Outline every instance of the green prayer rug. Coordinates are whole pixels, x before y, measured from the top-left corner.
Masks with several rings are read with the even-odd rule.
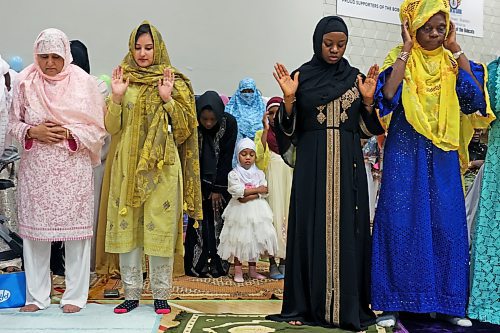
[[[303,326],[293,326],[287,323],[270,321],[265,319],[266,315],[247,315],[225,314],[195,314],[184,312],[180,312],[174,320],[181,323],[177,326],[168,328],[165,332],[170,333],[261,333],[285,332],[330,333],[351,332],[346,330],[319,327],[302,325]],[[372,326],[365,333],[386,333],[385,329]]]

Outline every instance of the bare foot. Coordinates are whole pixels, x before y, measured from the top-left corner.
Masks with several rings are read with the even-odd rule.
[[[292,325],[297,326],[301,326],[303,323],[299,321],[290,321],[289,324]]]
[[[40,310],[40,309],[37,305],[33,304],[29,304],[20,308],[19,312],[35,312]]]
[[[82,309],[79,307],[74,305],[68,304],[67,304],[63,306],[63,313],[75,313],[80,311]]]

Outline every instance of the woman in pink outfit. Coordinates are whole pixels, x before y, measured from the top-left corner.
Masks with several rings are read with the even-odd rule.
[[[51,241],[64,241],[66,249],[66,290],[60,302],[64,312],[77,312],[87,303],[89,282],[91,239],[93,232],[93,186],[92,167],[100,163],[100,152],[105,134],[104,123],[104,102],[94,78],[72,63],[69,41],[64,33],[56,29],[48,29],[41,32],[34,44],[34,63],[21,72],[14,88],[13,110],[9,125],[9,131],[23,146],[18,179],[18,201],[19,233],[24,240],[24,259],[27,287],[26,304],[20,311],[32,312],[47,308],[50,304],[51,281],[49,269]]]

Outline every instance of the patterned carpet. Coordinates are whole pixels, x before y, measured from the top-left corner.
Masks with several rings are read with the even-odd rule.
[[[265,319],[265,315],[246,315],[224,314],[193,314],[181,311],[176,311],[163,317],[160,323],[160,330],[166,333],[193,333],[201,332],[224,333],[261,333],[284,332],[323,333],[338,333],[351,332],[339,329],[307,326],[293,326],[286,323],[281,323],[270,321]],[[365,333],[386,333],[386,330],[380,327],[372,326]]]
[[[171,299],[194,300],[200,300],[204,299],[208,300],[219,299],[231,300],[240,299],[253,300],[282,299],[283,295],[283,280],[264,279],[264,280],[249,279],[245,273],[245,283],[235,283],[232,279],[231,273],[229,276],[216,278],[198,278],[186,276],[178,277],[174,278]],[[91,280],[91,287],[89,293],[89,300],[100,300],[104,299],[104,290],[109,289],[116,289],[120,290],[120,297],[111,299],[123,299],[123,289],[121,280],[117,279],[110,279],[103,277],[93,277]],[[53,277],[53,296],[59,299],[65,289],[63,277]],[[148,278],[144,283],[144,291],[142,297],[143,300],[152,299],[152,296]],[[266,274],[267,267],[258,265],[259,270],[262,274]]]

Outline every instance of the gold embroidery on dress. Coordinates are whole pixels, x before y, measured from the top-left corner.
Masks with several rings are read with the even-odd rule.
[[[334,295],[333,304],[333,323],[338,327],[340,323],[340,245],[340,171],[341,167],[340,162],[340,139],[341,139],[339,127],[340,109],[340,102],[338,99],[334,101],[334,125],[335,129],[333,131],[334,134],[333,173],[334,182],[333,180],[333,253],[334,257],[333,264],[333,297]]]
[[[327,118],[323,112],[326,106],[324,105],[320,105],[322,106],[318,106],[317,109],[319,112],[317,116],[317,119],[320,124],[323,124],[326,119]]]
[[[334,139],[333,124],[334,120],[333,113],[333,103],[329,102],[327,110],[327,145],[326,168],[326,219],[325,223],[326,241],[325,247],[326,249],[326,287],[325,318],[328,323],[331,323],[331,308],[333,293],[333,283],[332,279],[333,273],[332,265],[333,259],[332,233],[333,225],[333,184],[334,178],[333,174],[334,170],[333,163],[333,152]]]
[[[340,98],[341,103],[343,112],[340,115],[340,120],[341,120],[343,124],[349,118],[347,112],[354,102],[356,100],[360,98],[360,94],[358,88],[354,87],[345,92]]]
[[[345,112],[346,111],[350,108],[354,101],[360,97],[359,90],[355,87],[352,88],[346,91],[341,97],[342,108]]]

